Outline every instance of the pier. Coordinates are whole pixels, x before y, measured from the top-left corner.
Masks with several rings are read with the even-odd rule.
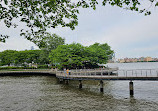
[[[86,69],[76,70],[72,70],[68,73],[67,73],[63,71],[56,71],[56,77],[60,79],[68,81],[71,80],[78,80],[79,82],[79,88],[82,88],[82,80],[99,80],[100,82],[100,92],[104,92],[104,86],[103,88],[104,83],[103,80],[129,80],[129,92],[132,97],[134,94],[134,85],[133,81],[137,80],[144,81],[158,81],[158,69],[141,69],[123,70],[118,70],[118,68],[110,68],[108,69]]]
[[[137,80],[144,81],[158,81],[158,69],[140,69],[124,70],[120,70],[117,68],[100,68],[96,69],[80,69],[65,71],[61,71],[52,69],[42,70],[35,69],[29,70],[24,70],[16,71],[18,70],[6,71],[0,71],[0,75],[3,76],[11,74],[17,75],[15,74],[47,74],[56,76],[59,80],[60,83],[64,83],[68,85],[70,80],[75,80],[79,81],[79,84],[78,86],[81,90],[83,85],[82,82],[84,80],[98,80],[100,85],[100,92],[104,92],[104,81],[106,80],[110,81],[111,80],[115,81],[118,80],[129,80],[129,92],[132,97],[134,94],[134,85],[133,81]]]

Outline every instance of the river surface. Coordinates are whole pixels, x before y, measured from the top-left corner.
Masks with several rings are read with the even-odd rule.
[[[24,75],[22,76],[0,76],[0,111],[158,111],[158,81],[134,81],[134,97],[129,97],[129,81],[104,81],[104,93],[99,93],[99,81],[83,81],[83,89],[78,89],[78,81],[70,81],[69,85],[59,84],[57,79],[53,76],[33,75]],[[112,63],[110,64],[106,64],[110,67],[115,67],[117,66],[121,69],[154,69],[158,68],[158,63]]]

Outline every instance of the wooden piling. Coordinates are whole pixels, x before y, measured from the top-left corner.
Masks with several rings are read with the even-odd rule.
[[[68,85],[69,84],[69,80],[65,79],[65,84]]]
[[[104,81],[100,80],[100,92],[103,92],[104,91],[103,86],[103,82]]]
[[[82,89],[82,82],[83,81],[79,80],[79,89]]]
[[[133,96],[134,94],[134,88],[132,80],[129,82],[129,88],[130,96]]]
[[[60,84],[63,83],[63,79],[59,78],[59,82]]]

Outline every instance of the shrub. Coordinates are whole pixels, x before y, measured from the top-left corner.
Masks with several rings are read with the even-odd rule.
[[[49,68],[49,66],[47,65],[38,65],[37,68],[42,69]]]

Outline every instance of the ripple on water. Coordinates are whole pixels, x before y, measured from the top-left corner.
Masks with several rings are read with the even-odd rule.
[[[0,110],[3,111],[18,111],[16,110],[23,111],[44,111],[42,110],[51,111],[75,111],[79,110],[102,111],[157,111],[158,109],[158,105],[156,102],[138,99],[132,98],[126,97],[128,98],[120,97],[118,99],[114,93],[114,91],[110,86],[114,87],[116,83],[107,82],[105,86],[105,90],[104,94],[99,93],[98,90],[98,83],[93,81],[86,81],[83,87],[80,91],[77,87],[78,83],[79,82],[71,81],[69,85],[66,85],[58,84],[56,78],[51,76],[20,76],[18,77],[8,76],[6,77],[0,77],[1,84],[0,85],[1,90],[0,91]],[[117,91],[117,88],[113,88],[116,89]]]

